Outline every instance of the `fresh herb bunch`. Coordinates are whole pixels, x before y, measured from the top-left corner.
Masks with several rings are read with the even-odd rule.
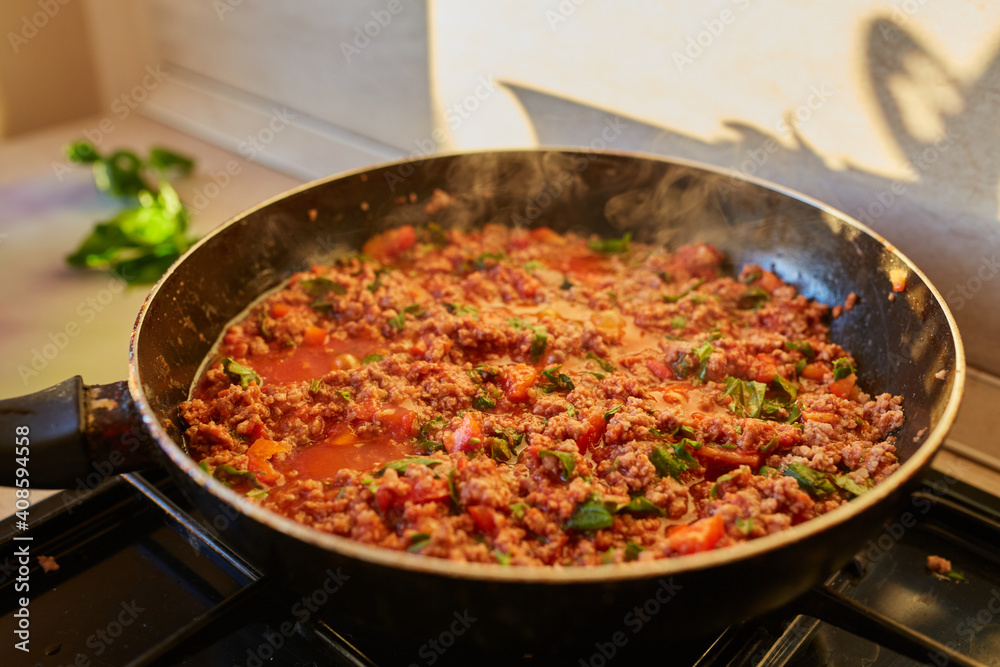
[[[122,149],[103,157],[89,141],[78,141],[66,147],[67,157],[73,162],[92,165],[95,183],[99,190],[131,204],[109,220],[98,222],[76,250],[66,258],[70,266],[110,271],[130,284],[146,284],[155,282],[163,273],[196,239],[187,235],[188,212],[166,179],[169,174],[189,175],[195,166],[192,159],[163,148],[153,148],[145,161],[132,152]],[[159,187],[150,185],[150,176],[155,176]]]

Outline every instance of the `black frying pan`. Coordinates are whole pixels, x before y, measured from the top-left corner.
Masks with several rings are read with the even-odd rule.
[[[918,269],[870,229],[814,201],[761,182],[692,163],[631,155],[551,150],[520,150],[449,155],[381,166],[309,184],[234,218],[201,241],[167,272],[146,299],[132,335],[129,383],[85,388],[78,377],[48,391],[0,404],[4,448],[10,448],[15,424],[31,424],[32,486],[72,487],[89,474],[121,472],[154,462],[167,469],[229,543],[271,574],[286,577],[290,588],[312,592],[337,568],[349,577],[323,613],[346,615],[424,637],[436,636],[464,609],[477,619],[463,641],[528,649],[595,641],[635,629],[637,605],[650,616],[642,625],[674,637],[684,637],[756,615],[792,600],[848,561],[898,505],[940,445],[958,410],[966,366],[957,327],[941,296]],[[713,243],[727,254],[734,268],[751,261],[771,269],[806,295],[832,305],[843,303],[851,291],[860,297],[854,309],[831,322],[832,338],[856,356],[860,385],[870,392],[902,394],[907,422],[896,433],[902,468],[883,484],[838,510],[780,534],[731,548],[674,559],[588,568],[521,568],[451,562],[376,548],[318,532],[263,510],[203,472],[185,452],[175,408],[187,395],[198,368],[226,325],[263,292],[340,246],[360,247],[364,240],[384,227],[431,222],[422,205],[438,187],[458,196],[456,204],[432,217],[441,225],[518,224],[615,236],[631,230],[636,240],[674,246],[698,240]],[[0,483],[13,484],[12,452],[0,451]],[[905,272],[907,287],[893,298],[889,272]]]

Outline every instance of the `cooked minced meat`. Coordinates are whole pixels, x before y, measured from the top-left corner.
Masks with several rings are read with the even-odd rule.
[[[900,398],[885,394],[871,398],[856,385],[855,365],[849,353],[828,340],[828,308],[808,299],[761,266],[746,265],[737,276],[721,275],[722,254],[704,243],[668,250],[620,239],[606,240],[490,225],[477,232],[399,227],[371,239],[360,255],[298,274],[225,332],[216,357],[181,408],[191,453],[209,472],[265,507],[320,530],[388,548],[448,559],[520,565],[581,565],[664,558],[732,545],[786,529],[836,508],[882,480],[898,468],[891,432],[901,426]]]

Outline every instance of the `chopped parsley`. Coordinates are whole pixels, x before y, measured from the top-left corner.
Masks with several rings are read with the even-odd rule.
[[[317,379],[311,379],[309,387],[309,392],[315,395],[320,391],[321,385],[321,380]]]
[[[683,316],[674,316],[671,321],[671,327],[675,329],[681,329],[685,328],[687,323],[687,319]]]
[[[687,296],[707,281],[703,278],[699,278],[693,285],[681,293],[676,295],[664,295],[663,300],[669,303],[675,303]]]
[[[510,512],[516,519],[521,520],[524,516],[529,506],[523,502],[516,502],[509,505]]]
[[[455,315],[460,316],[468,314],[473,316],[474,319],[478,321],[480,317],[479,312],[477,307],[469,305],[450,303],[445,303],[444,306],[449,313]]]
[[[340,389],[335,392],[340,395],[345,401],[350,402],[354,399],[349,389]]]

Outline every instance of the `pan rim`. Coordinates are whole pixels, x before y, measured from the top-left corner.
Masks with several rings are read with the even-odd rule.
[[[547,147],[457,151],[383,162],[321,178],[276,195],[228,219],[196,243],[169,268],[151,290],[140,308],[130,340],[128,385],[133,399],[158,448],[187,476],[218,499],[252,519],[297,540],[340,555],[372,564],[454,579],[560,585],[654,579],[692,571],[731,565],[784,549],[845,522],[886,499],[912,481],[937,453],[954,421],[964,393],[966,365],[963,343],[954,317],[939,291],[913,262],[877,232],[847,214],[813,198],[786,187],[733,170],[682,158],[631,151],[590,150],[579,147]],[[491,563],[469,563],[433,558],[360,543],[348,538],[322,532],[267,510],[233,491],[201,469],[193,459],[170,438],[146,398],[138,368],[137,349],[145,316],[161,289],[181,264],[225,229],[282,200],[333,181],[398,166],[414,165],[462,156],[507,153],[541,154],[550,152],[637,158],[696,169],[762,187],[813,207],[872,237],[922,281],[944,313],[955,348],[955,369],[949,369],[953,382],[943,413],[917,450],[886,480],[862,496],[833,511],[783,531],[726,548],[673,558],[597,566],[537,566],[509,567]]]

